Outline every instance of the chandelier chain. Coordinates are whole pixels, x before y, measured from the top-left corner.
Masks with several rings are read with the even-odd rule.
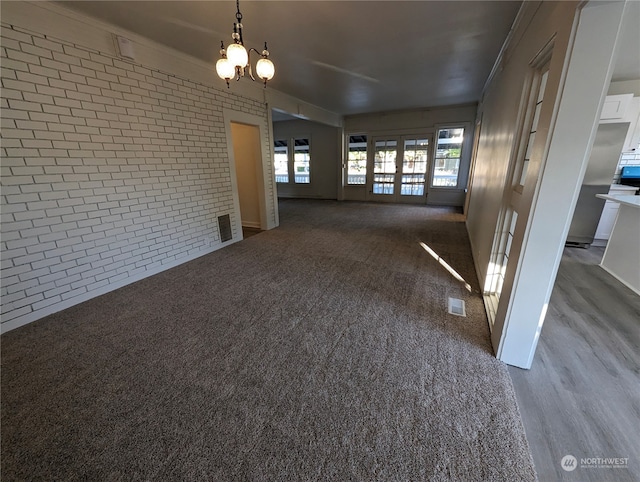
[[[240,11],[239,4],[239,0],[236,0],[237,10],[236,17],[239,23],[240,23],[243,17]]]

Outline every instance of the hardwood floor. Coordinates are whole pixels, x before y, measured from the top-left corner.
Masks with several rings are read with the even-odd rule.
[[[242,228],[243,234],[243,238],[245,239],[260,233],[262,230],[258,228],[254,228],[243,226]]]
[[[589,249],[565,248],[532,368],[528,370],[509,367],[539,479],[544,482],[561,480],[580,481],[640,481],[640,297],[620,283],[598,266],[605,248],[593,247]],[[628,458],[627,468],[600,468],[590,460],[581,465],[581,460],[607,457]],[[573,455],[577,460],[577,469],[567,472],[560,466],[564,455]]]

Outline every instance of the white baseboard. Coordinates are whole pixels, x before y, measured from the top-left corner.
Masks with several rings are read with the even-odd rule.
[[[242,227],[250,228],[261,229],[261,224],[259,221],[255,222],[247,221],[242,221]]]
[[[29,313],[3,323],[0,326],[0,334],[2,334],[68,308],[128,285],[188,262],[213,252],[241,240],[241,235],[228,241],[202,250],[174,261],[131,277],[91,291],[83,294]]]

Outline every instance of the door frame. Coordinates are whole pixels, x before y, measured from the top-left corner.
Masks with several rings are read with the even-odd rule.
[[[394,133],[386,135],[378,133],[368,136],[367,162],[366,185],[366,201],[414,204],[426,204],[432,174],[434,148],[433,143],[434,133],[422,132],[417,133]],[[404,144],[407,139],[427,139],[428,143],[427,152],[427,163],[426,170],[424,174],[424,191],[422,195],[401,195],[404,157],[404,153],[405,149]],[[397,142],[396,153],[396,169],[394,175],[394,194],[374,194],[373,191],[375,152],[375,144],[376,140],[393,140]]]
[[[227,152],[229,163],[233,202],[233,219],[237,228],[234,233],[233,240],[243,240],[241,225],[241,216],[236,166],[231,128],[231,122],[253,126],[258,128],[260,141],[260,158],[256,165],[257,182],[260,217],[260,229],[264,230],[271,229],[277,226],[276,222],[278,209],[277,198],[274,194],[275,190],[275,177],[266,144],[271,136],[265,124],[266,120],[264,117],[223,108],[223,117],[225,129]],[[268,207],[273,207],[275,214],[274,219],[270,219],[268,215]]]

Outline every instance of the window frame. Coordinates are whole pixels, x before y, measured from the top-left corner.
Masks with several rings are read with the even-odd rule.
[[[274,138],[273,142],[274,158],[274,177],[277,185],[286,186],[310,186],[312,182],[312,163],[313,159],[312,152],[312,136],[309,134],[298,134]],[[303,139],[308,141],[308,182],[296,182],[295,175],[295,146],[296,140],[303,140]],[[279,142],[286,142],[287,148],[287,182],[282,182],[277,180],[277,176],[275,172],[275,157],[276,147],[280,147],[275,144]]]
[[[290,181],[291,184],[298,185],[311,185],[311,135],[306,135],[302,136],[298,134],[290,139],[291,152],[290,157],[290,171],[293,170],[293,182]],[[295,160],[296,152],[296,140],[306,140],[307,142],[308,149],[307,153],[308,159],[307,163],[308,167],[308,182],[298,182],[296,179],[296,158]]]
[[[277,138],[279,139],[274,139],[273,143],[274,155],[274,175],[276,184],[282,184],[284,185],[289,184],[291,178],[289,164],[290,164],[289,159],[289,140],[285,139]],[[276,143],[286,143],[286,156],[287,178],[287,182],[278,181],[278,174],[276,171],[276,149],[283,146],[277,146]]]
[[[429,189],[442,190],[457,190],[462,189],[460,186],[460,178],[463,171],[463,163],[464,155],[466,152],[466,146],[468,139],[468,130],[469,126],[465,123],[458,123],[454,124],[438,124],[434,126],[434,140],[432,150],[431,165],[429,177]],[[437,161],[440,159],[448,159],[437,157],[439,134],[442,130],[450,130],[454,129],[462,129],[462,138],[460,150],[457,158],[450,158],[453,159],[458,159],[458,164],[457,168],[456,181],[455,185],[450,186],[436,185],[434,184]]]
[[[365,187],[367,183],[367,177],[369,169],[369,158],[370,142],[371,136],[367,133],[361,133],[346,133],[345,136],[346,141],[345,144],[344,180],[343,186],[351,188],[356,187]],[[349,159],[351,140],[352,137],[363,137],[365,146],[364,153],[364,159],[359,160],[364,162],[364,168],[363,181],[362,183],[349,183],[349,165],[350,159]]]

